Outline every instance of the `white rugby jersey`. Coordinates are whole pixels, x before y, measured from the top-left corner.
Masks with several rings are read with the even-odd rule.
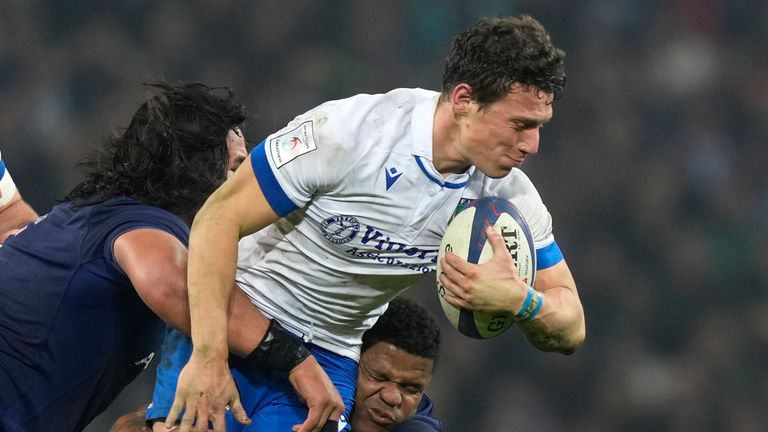
[[[504,179],[492,180],[473,168],[444,178],[432,164],[432,129],[439,93],[420,89],[397,89],[385,94],[372,95],[362,94],[347,99],[327,102],[294,119],[283,129],[267,137],[250,155],[253,170],[270,205],[282,218],[273,225],[240,241],[237,281],[254,303],[267,315],[279,321],[309,341],[344,356],[358,360],[361,334],[373,324],[388,302],[426,274],[434,271],[441,236],[458,205],[491,194],[508,198],[523,212],[534,236],[538,268],[549,267],[563,258],[553,238],[551,217],[532,183],[522,171],[515,169]]]
[[[0,208],[1,208],[7,205],[15,194],[16,190],[16,187],[12,179],[10,174],[7,170],[2,160],[1,152],[0,154]]]

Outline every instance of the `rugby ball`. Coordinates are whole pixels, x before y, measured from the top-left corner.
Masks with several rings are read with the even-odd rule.
[[[473,264],[483,264],[493,256],[492,246],[487,240],[486,227],[490,226],[503,237],[508,251],[514,259],[520,277],[530,285],[534,283],[536,267],[536,257],[533,239],[526,221],[521,213],[509,200],[494,196],[477,199],[473,201],[450,221],[443,236],[437,259],[437,289],[443,310],[452,325],[461,333],[472,338],[485,339],[494,337],[504,332],[514,323],[514,312],[500,312],[496,313],[476,312],[453,306],[444,299],[446,288],[441,284],[439,277],[442,271],[441,261],[448,250]]]

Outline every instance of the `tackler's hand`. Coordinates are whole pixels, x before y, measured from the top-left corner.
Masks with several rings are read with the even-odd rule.
[[[309,410],[307,418],[301,425],[296,425],[292,428],[293,432],[307,432],[336,431],[331,425],[337,422],[345,408],[344,403],[337,389],[313,356],[310,356],[292,369],[289,375],[289,380],[299,396],[307,405]]]

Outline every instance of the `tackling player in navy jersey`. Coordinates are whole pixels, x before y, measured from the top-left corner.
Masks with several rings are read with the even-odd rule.
[[[234,102],[233,95],[227,88],[212,89],[198,83],[173,87],[160,83],[153,85],[159,92],[139,107],[123,134],[108,140],[99,153],[85,163],[86,179],[70,192],[63,203],[7,241],[0,251],[0,366],[0,431],[80,431],[97,415],[151,362],[162,340],[164,326],[161,318],[189,334],[189,316],[186,293],[186,249],[189,223],[207,196],[241,165],[246,156],[245,141],[238,127],[245,119],[245,109]],[[238,321],[230,327],[234,353],[246,356],[261,342],[269,323],[243,296],[233,296],[231,314]],[[306,401],[319,401],[324,408],[341,407],[341,400],[312,356],[307,357],[291,371],[291,381]]]
[[[24,201],[19,193],[7,168],[0,154],[0,245],[4,242],[8,235],[13,234],[23,227],[37,218],[36,212]]]
[[[499,254],[483,265],[473,265],[448,252],[442,263],[441,283],[447,290],[444,298],[451,304],[474,311],[506,311],[525,318],[518,326],[537,349],[571,354],[586,338],[584,313],[573,278],[554,236],[551,214],[531,181],[519,168],[528,156],[538,153],[541,127],[553,117],[553,104],[565,83],[564,52],[554,46],[542,25],[530,16],[482,19],[456,37],[448,55],[441,93],[420,89],[396,89],[384,94],[361,94],[346,99],[327,102],[299,116],[258,145],[235,175],[211,196],[196,217],[191,230],[188,284],[194,346],[190,360],[180,373],[175,400],[168,414],[168,426],[183,412],[180,431],[207,424],[210,414],[244,399],[254,422],[248,430],[288,430],[306,414],[300,400],[282,383],[265,374],[260,380],[230,378],[226,340],[229,304],[234,279],[253,303],[273,322],[305,341],[312,352],[324,353],[321,362],[350,410],[362,336],[395,297],[434,269],[441,237],[455,208],[463,201],[491,195],[509,199],[523,214],[531,230],[537,257],[537,276],[534,287],[520,279],[509,254]],[[537,314],[522,314],[527,297],[535,296],[538,305]],[[505,250],[500,234],[487,232],[494,250]]]
[[[358,432],[390,431],[401,432],[441,432],[441,425],[433,413],[432,401],[423,393],[430,382],[438,359],[441,343],[441,336],[438,324],[428,310],[409,299],[399,297],[392,301],[386,311],[371,329],[364,334],[355,399],[355,406],[350,419],[342,418],[338,430]],[[146,432],[150,430],[145,423],[145,409],[122,416],[111,428],[111,432]],[[175,363],[184,363],[189,355],[183,356],[177,351],[166,356],[164,352],[182,336],[178,333],[172,333],[164,343],[163,361],[158,368],[158,374],[173,368]],[[165,390],[156,387],[155,391],[173,392],[175,383],[170,382]],[[160,424],[154,429],[160,431],[165,428]]]
[[[437,362],[441,345],[441,336],[438,324],[427,310],[410,299],[400,297],[391,301],[389,307],[372,328],[365,332],[363,336],[354,407],[349,424],[353,432],[375,432],[385,430],[401,432],[439,432],[442,426],[432,413],[432,402],[423,392],[430,382]]]
[[[0,386],[0,423],[4,431],[80,431],[116,397],[150,362],[162,339],[163,323],[146,304],[161,306],[172,276],[183,269],[183,253],[188,237],[188,224],[207,196],[224,181],[233,161],[245,154],[244,142],[227,141],[227,135],[246,119],[244,109],[233,103],[231,94],[217,95],[202,84],[177,87],[156,84],[159,93],[140,106],[123,134],[107,141],[98,154],[84,164],[87,177],[68,194],[64,202],[8,240],[0,250]]]

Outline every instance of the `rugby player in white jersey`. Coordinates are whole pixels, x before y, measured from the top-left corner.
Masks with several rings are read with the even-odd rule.
[[[23,227],[37,218],[37,214],[22,198],[14,183],[9,171],[7,170],[0,153],[0,245],[4,242],[7,236],[16,232]]]
[[[520,312],[530,290],[544,303],[536,316],[526,316],[519,326],[536,348],[570,354],[585,340],[584,314],[575,283],[553,235],[551,216],[531,181],[519,168],[528,156],[538,153],[540,128],[553,117],[552,104],[565,85],[564,52],[553,45],[543,26],[531,17],[482,19],[456,37],[446,63],[442,93],[419,89],[397,89],[384,94],[364,95],[328,102],[301,115],[257,146],[235,175],[211,196],[194,221],[190,242],[188,284],[194,345],[190,359],[179,375],[177,391],[165,425],[177,419],[184,408],[180,432],[207,425],[210,419],[220,431],[225,406],[239,407],[240,397],[253,422],[245,430],[286,430],[302,422],[307,412],[284,376],[265,371],[261,380],[234,372],[237,388],[230,374],[227,344],[227,308],[234,280],[277,328],[299,336],[331,377],[350,411],[362,335],[385,309],[388,302],[435,268],[437,249],[447,224],[458,205],[489,194],[507,198],[524,214],[534,238],[538,269],[534,288],[519,278],[510,255],[498,252],[484,265],[472,265],[449,253],[444,259],[440,280],[448,290],[446,301],[469,310]],[[505,250],[500,235],[487,232],[495,251]],[[229,431],[237,427],[228,419]],[[336,410],[328,418],[336,421]]]

